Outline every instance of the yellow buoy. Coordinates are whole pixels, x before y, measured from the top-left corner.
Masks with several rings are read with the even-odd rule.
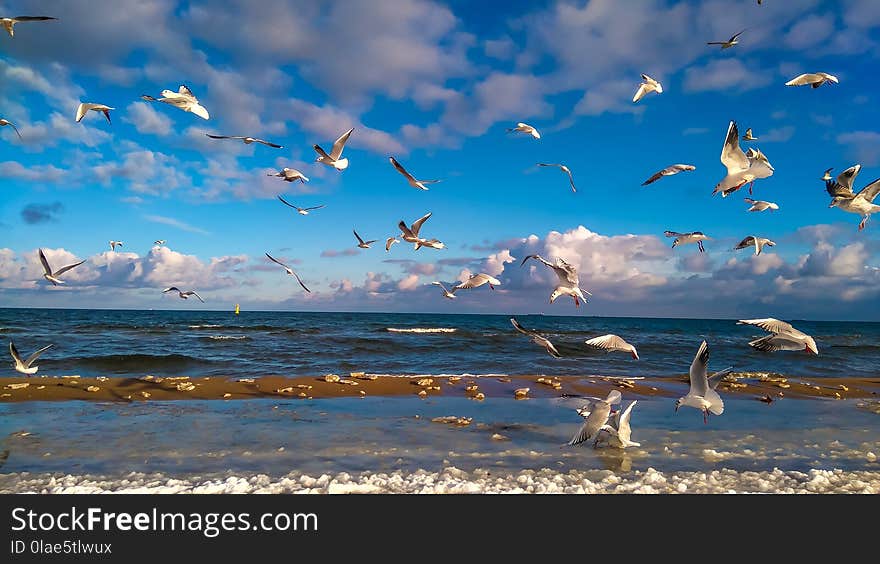
[[[235,304],[235,309],[234,311],[235,315],[239,315],[240,311],[240,309],[239,304]]]

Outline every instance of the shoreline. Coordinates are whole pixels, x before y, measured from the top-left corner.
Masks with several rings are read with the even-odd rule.
[[[526,398],[551,398],[565,395],[604,396],[612,389],[619,389],[627,398],[678,397],[687,393],[688,381],[686,376],[668,377],[633,377],[517,375],[407,375],[394,376],[354,373],[336,375],[339,379],[323,376],[265,376],[258,378],[210,377],[105,377],[53,376],[0,378],[0,404],[34,401],[112,401],[116,402],[190,400],[233,400],[267,398],[319,399],[324,398],[380,396],[390,397],[413,396],[425,398],[440,396],[455,397],[470,397],[476,401],[487,398],[516,399],[515,389],[530,388]],[[786,377],[772,374],[739,372],[729,376],[717,387],[720,393],[734,397],[783,399],[865,399],[880,396],[880,378],[808,378]]]

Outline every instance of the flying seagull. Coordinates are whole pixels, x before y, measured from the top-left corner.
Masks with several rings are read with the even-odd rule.
[[[167,104],[187,112],[192,113],[206,120],[210,118],[208,111],[200,103],[198,99],[186,85],[181,85],[177,92],[166,89],[161,92],[161,98],[157,98],[147,95],[142,95],[141,98],[146,101],[153,102],[159,102]]]
[[[752,206],[747,210],[750,212],[761,212],[769,209],[772,211],[780,209],[776,203],[748,198],[744,198],[744,201],[750,204]]]
[[[508,133],[515,132],[520,133],[524,133],[530,135],[536,139],[540,139],[541,136],[537,129],[532,126],[525,123],[520,122],[513,128],[508,128],[507,131]]]
[[[573,179],[572,173],[570,169],[566,166],[562,164],[556,163],[537,163],[537,166],[544,167],[557,167],[568,175],[569,180],[572,191],[576,193],[576,188]]]
[[[758,350],[768,352],[783,350],[802,350],[815,355],[819,354],[815,340],[810,336],[794,328],[791,324],[772,318],[740,320],[736,323],[756,326],[772,334],[749,342],[749,345]]]
[[[286,201],[280,195],[276,197],[286,205],[297,210],[298,213],[302,215],[308,215],[311,210],[320,209],[326,207],[326,205],[322,205],[304,208],[301,208]]]
[[[657,181],[662,177],[674,175],[684,171],[692,171],[696,168],[694,165],[684,164],[674,164],[663,169],[657,172],[641,184],[643,185],[647,185]]]
[[[154,245],[160,246],[165,245],[166,241],[161,239],[159,240],[154,241]]]
[[[102,104],[90,103],[80,103],[77,109],[76,116],[76,122],[78,123],[82,121],[88,111],[95,111],[103,113],[108,122],[112,124],[109,111],[116,109]]]
[[[438,281],[434,281],[431,285],[436,285],[440,287],[443,293],[443,297],[449,299],[454,299],[456,298],[455,294],[456,288],[449,290],[445,285]]]
[[[880,179],[875,180],[856,193],[852,190],[853,183],[862,166],[857,164],[842,172],[835,181],[830,180],[826,181],[826,189],[832,199],[828,207],[837,207],[843,211],[861,215],[862,219],[858,227],[859,232],[864,229],[868,220],[871,215],[880,211],[880,206],[873,203],[880,190]]]
[[[740,149],[738,128],[735,121],[730,121],[724,144],[721,152],[720,159],[727,169],[727,174],[723,180],[716,185],[713,195],[719,192],[725,197],[739,189],[746,184],[750,184],[749,193],[752,194],[752,186],[755,180],[769,177],[774,173],[774,169],[767,158],[760,150],[750,149],[747,155]]]
[[[112,240],[108,242],[111,249],[111,251],[115,251],[116,246],[124,246],[122,241],[114,241]]]
[[[246,136],[231,136],[215,135],[207,133],[206,132],[206,136],[213,139],[233,139],[242,140],[244,144],[260,143],[273,148],[283,148],[282,146],[277,144],[273,143],[257,138]]]
[[[726,41],[719,41],[707,42],[707,45],[720,45],[722,50],[730,48],[738,44],[738,37],[746,30],[744,30],[737,33],[732,36]]]
[[[595,437],[594,447],[598,440],[598,433],[601,428],[605,426],[611,413],[611,406],[614,404],[619,404],[621,400],[621,393],[617,390],[612,390],[604,400],[600,399],[596,399],[577,411],[585,420],[578,432],[575,435],[567,444],[570,446],[578,445]]]
[[[690,367],[689,375],[690,387],[687,395],[678,399],[675,405],[675,411],[684,406],[695,408],[703,412],[704,423],[708,423],[708,414],[721,415],[725,407],[720,396],[710,384],[707,372],[709,356],[709,348],[706,341],[702,342]]]
[[[365,241],[357,234],[356,230],[353,230],[354,235],[358,241],[358,247],[364,249],[369,249],[371,244],[376,242],[378,240],[373,240]]]
[[[697,243],[700,252],[705,252],[703,241],[711,238],[700,232],[681,233],[669,231],[665,231],[664,234],[666,237],[675,238],[672,245],[673,248],[682,245],[692,243]]]
[[[579,307],[581,299],[585,304],[588,300],[584,295],[593,296],[590,292],[582,291],[579,285],[579,276],[576,268],[560,257],[557,258],[555,263],[551,263],[536,253],[525,257],[521,263],[522,267],[529,258],[540,262],[554,271],[558,278],[558,283],[554,290],[551,294],[549,300],[551,304],[561,295],[566,295],[572,297],[575,303],[576,307]]]
[[[344,147],[350,136],[353,131],[353,127],[340,136],[333,144],[330,154],[328,155],[317,143],[313,147],[318,154],[316,161],[332,167],[339,171],[345,170],[348,166],[349,162],[347,158],[341,158]]]
[[[646,74],[642,74],[641,76],[643,80],[640,84],[632,100],[635,103],[642,99],[646,95],[652,92],[655,92],[659,94],[663,92],[662,84]]]
[[[272,261],[284,268],[288,275],[294,276],[299,283],[306,292],[310,293],[310,291],[305,285],[298,275],[292,268],[276,259],[267,253],[266,252],[266,256]]]
[[[785,83],[786,86],[800,86],[809,85],[814,89],[819,87],[827,83],[839,84],[839,80],[836,76],[822,72],[817,73],[806,73],[798,76]]]
[[[23,361],[19,352],[12,341],[9,342],[9,350],[14,362],[14,368],[16,371],[29,376],[35,374],[40,367],[31,365],[33,364],[41,354],[53,346],[52,344],[46,346],[36,351]]]
[[[22,137],[19,131],[15,125],[11,122],[3,118],[0,118],[0,127],[9,126],[15,131],[21,141]]]
[[[826,169],[821,179],[822,180],[827,182],[828,181],[832,179],[830,173],[833,169],[833,166],[832,168]]]
[[[742,136],[742,140],[747,141],[753,141],[758,139],[759,138],[753,136],[753,133],[752,128],[748,128],[746,131],[745,135]]]
[[[495,286],[501,285],[501,282],[497,279],[485,273],[478,273],[470,276],[468,280],[460,283],[453,287],[452,291],[454,292],[459,290],[468,289],[473,289],[488,284],[491,290],[495,290]]]
[[[195,296],[200,302],[204,303],[204,301],[196,292],[191,290],[184,292],[174,286],[166,288],[161,292],[165,293],[172,292],[177,292],[181,299],[187,299],[191,296]]]
[[[613,447],[624,449],[631,446],[639,447],[641,443],[631,441],[631,430],[630,421],[632,409],[636,404],[638,400],[633,400],[622,412],[619,410],[610,418],[608,423],[601,428],[597,437],[598,443],[607,442]]]
[[[545,337],[534,331],[526,329],[520,325],[518,321],[514,318],[510,318],[511,323],[517,331],[531,338],[532,342],[545,348],[550,355],[556,358],[561,358],[561,356],[553,344]]]
[[[15,17],[4,17],[0,18],[0,23],[6,30],[11,37],[14,37],[14,26],[18,23],[39,21],[58,20],[54,17],[42,16],[17,16]]]
[[[756,256],[760,255],[765,245],[771,246],[775,246],[775,242],[767,238],[752,236],[751,235],[746,237],[735,246],[733,250],[738,250],[750,247],[754,247]]]
[[[386,252],[390,251],[391,246],[396,243],[400,243],[400,240],[395,237],[388,237],[386,240],[385,248]]]
[[[310,181],[303,173],[298,170],[285,167],[278,172],[273,174],[267,174],[267,176],[279,177],[280,178],[287,182],[293,182],[298,180],[303,183]]]
[[[42,249],[39,249],[39,259],[42,265],[44,272],[43,277],[54,285],[64,284],[65,282],[59,278],[63,274],[87,261],[84,260],[71,265],[66,266],[55,271],[52,270]]]
[[[402,219],[399,223],[398,226],[401,231],[400,237],[407,242],[414,243],[414,248],[417,250],[423,246],[427,246],[433,248],[442,248],[446,245],[435,239],[428,240],[420,237],[420,230],[425,221],[431,217],[432,212],[430,212],[413,222],[409,228]],[[390,248],[390,244],[387,244],[386,249]]]
[[[585,345],[611,352],[629,352],[635,360],[639,360],[639,356],[635,347],[617,335],[611,334],[600,336],[585,341]]]
[[[418,180],[412,175],[393,157],[389,157],[390,162],[399,173],[405,177],[409,185],[418,189],[427,191],[429,189],[424,185],[442,182],[439,180]]]

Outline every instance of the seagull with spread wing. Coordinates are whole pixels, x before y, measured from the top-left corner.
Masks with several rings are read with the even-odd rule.
[[[389,237],[386,239],[385,248],[386,252],[389,252],[391,247],[396,243],[400,243],[400,240],[395,237]]]
[[[746,30],[743,30],[731,36],[727,41],[717,41],[707,42],[707,45],[720,45],[722,50],[730,48],[738,44],[738,37]]]
[[[632,410],[638,400],[634,400],[623,410],[618,410],[614,414],[600,430],[597,436],[597,443],[607,442],[611,446],[617,448],[624,449],[631,446],[639,447],[641,443],[631,441],[631,429],[630,422]]]
[[[200,104],[200,101],[186,85],[181,85],[177,92],[167,89],[161,91],[161,98],[157,98],[147,95],[142,95],[141,98],[146,101],[153,102],[159,102],[167,104],[186,112],[192,113],[206,120],[211,118],[206,108]]]
[[[284,263],[276,259],[267,253],[266,252],[266,256],[273,262],[283,267],[288,275],[294,276],[299,283],[306,292],[310,293],[310,291],[303,282],[295,271],[290,267]]]
[[[364,241],[354,229],[353,231],[354,235],[358,241],[358,247],[364,249],[369,249],[371,244],[379,240],[374,240]]]
[[[594,438],[594,447],[598,442],[598,432],[607,424],[611,411],[612,405],[621,403],[621,393],[617,390],[612,390],[604,400],[595,398],[590,402],[577,410],[579,415],[584,418],[584,422],[576,434],[567,444],[573,446],[580,444]]]
[[[740,138],[744,141],[753,141],[758,139],[759,138],[753,136],[753,132],[752,128],[748,128],[745,134]]]
[[[676,401],[675,408],[676,413],[680,407],[685,406],[694,408],[703,412],[704,423],[708,423],[708,415],[722,415],[724,408],[723,401],[720,396],[710,384],[708,374],[709,348],[707,342],[703,340],[689,369],[689,379],[690,385],[688,393]]]
[[[830,174],[833,169],[833,166],[832,168],[826,169],[821,179],[822,181],[826,181],[832,180],[831,174]]]
[[[568,175],[570,186],[573,192],[576,192],[576,189],[571,170],[567,166],[563,164],[557,163],[537,163],[537,166],[542,167],[556,167],[558,168]]]
[[[635,347],[617,335],[611,334],[600,336],[585,341],[586,345],[610,352],[625,352],[630,353],[634,360],[639,360],[639,356]]]
[[[720,157],[727,170],[727,174],[723,180],[716,185],[712,195],[720,192],[724,198],[749,183],[749,192],[751,195],[754,180],[771,177],[775,170],[767,158],[760,150],[750,149],[748,154],[743,152],[739,144],[739,134],[737,125],[735,121],[730,121],[727,133]]]
[[[89,110],[90,111],[94,111],[102,113],[104,115],[108,122],[112,124],[109,111],[116,109],[103,104],[91,103],[80,103],[78,106],[75,119],[77,123],[81,122]]]
[[[755,200],[750,198],[744,198],[744,201],[752,206],[747,210],[750,212],[761,212],[769,209],[770,211],[778,210],[779,206],[773,202],[759,200]]]
[[[766,352],[785,350],[805,351],[814,355],[819,355],[815,340],[810,336],[796,329],[790,324],[774,318],[739,320],[737,325],[752,325],[760,328],[771,334],[749,342],[749,345],[758,350]]]
[[[873,203],[880,191],[880,179],[874,180],[855,194],[853,190],[853,183],[862,166],[858,164],[847,169],[840,174],[835,181],[830,180],[826,181],[826,190],[833,199],[828,207],[836,207],[844,211],[861,215],[862,219],[858,227],[859,232],[864,229],[868,220],[871,215],[880,211],[880,206]]]
[[[453,287],[450,291],[442,282],[438,281],[434,281],[432,284],[440,287],[442,291],[444,298],[450,299],[454,299],[456,298],[455,294],[456,288]]]
[[[175,286],[165,288],[162,293],[174,292],[178,293],[179,298],[183,299],[187,299],[191,296],[195,296],[200,302],[204,303],[204,301],[199,295],[199,294],[192,290],[186,291],[182,291]]]
[[[310,211],[320,209],[326,207],[326,205],[322,205],[303,208],[297,206],[286,201],[282,196],[278,195],[277,198],[283,203],[288,206],[297,210],[300,215],[308,215]]]
[[[10,126],[15,132],[19,138],[21,141],[22,137],[17,127],[11,122],[6,119],[2,118],[0,118],[0,127]]]
[[[16,371],[29,376],[35,374],[40,367],[32,365],[41,354],[53,346],[52,344],[46,346],[34,352],[26,359],[22,359],[19,352],[12,341],[10,341],[9,346],[10,354],[14,362],[14,368]]]
[[[550,340],[534,331],[526,329],[520,325],[520,323],[514,318],[510,318],[511,323],[517,331],[531,338],[532,342],[543,347],[553,358],[561,358],[561,356]]]
[[[492,276],[485,273],[478,273],[470,276],[469,279],[456,285],[452,288],[452,292],[465,289],[474,289],[488,284],[491,290],[495,290],[495,286],[501,285],[500,281]]]
[[[425,215],[414,222],[408,227],[402,219],[399,223],[398,226],[401,231],[400,237],[407,242],[413,243],[416,251],[423,246],[437,249],[441,249],[445,247],[443,243],[436,239],[425,239],[420,236],[420,230],[425,221],[431,217],[432,211]],[[385,249],[388,250],[393,242],[388,242]]]
[[[549,300],[551,304],[561,295],[566,295],[572,297],[576,306],[580,306],[580,300],[585,303],[589,300],[583,295],[592,296],[591,292],[583,291],[579,286],[579,276],[576,268],[560,257],[556,257],[556,263],[551,263],[536,253],[525,257],[521,263],[522,267],[528,259],[532,259],[537,260],[554,271],[558,278],[558,283],[554,290],[551,294]]]
[[[507,131],[509,133],[523,133],[531,136],[536,139],[540,139],[541,136],[537,129],[532,126],[525,123],[520,122],[513,128],[508,128]]]
[[[112,240],[108,242],[111,249],[111,251],[115,251],[116,247],[119,246],[124,246],[122,241],[116,241]]]
[[[55,286],[66,283],[59,278],[61,275],[78,266],[86,262],[85,260],[69,265],[54,271],[52,270],[42,249],[39,249],[38,255],[44,271],[43,277]]]
[[[824,84],[829,83],[838,84],[839,80],[836,76],[822,72],[816,73],[805,73],[797,76],[784,84],[787,86],[799,86],[810,85],[813,89],[818,88]]]
[[[215,139],[228,139],[241,140],[245,144],[259,143],[270,147],[279,149],[284,147],[280,145],[263,140],[258,138],[247,136],[233,136],[217,135],[206,133],[205,135],[210,138]]]
[[[426,184],[438,183],[442,180],[418,180],[411,174],[393,157],[389,157],[389,161],[394,167],[407,181],[410,186],[418,189],[428,191]]]
[[[700,252],[706,252],[702,242],[711,238],[700,232],[681,233],[670,231],[665,231],[664,236],[671,238],[675,238],[672,245],[673,248],[686,244],[695,243],[697,244]]]
[[[674,164],[657,172],[641,184],[644,185],[648,185],[662,178],[662,177],[674,175],[684,171],[692,171],[696,168],[694,165],[684,164]]]
[[[19,23],[41,21],[58,20],[54,17],[44,16],[18,16],[14,17],[0,17],[0,23],[7,31],[10,37],[14,37],[14,26]]]
[[[754,247],[756,256],[761,254],[764,246],[776,246],[775,242],[769,239],[750,235],[746,237],[735,246],[733,250],[738,250],[750,247]]]
[[[327,154],[318,144],[312,145],[318,156],[315,161],[334,168],[339,171],[345,170],[349,166],[349,162],[347,158],[341,158],[342,153],[345,145],[355,128],[351,128],[340,136],[333,144],[330,154]]]
[[[283,179],[284,181],[289,182],[299,181],[303,183],[308,182],[309,178],[304,175],[303,173],[298,170],[285,167],[278,172],[273,174],[267,174],[267,176],[278,177]]]
[[[652,92],[655,92],[659,94],[663,92],[662,84],[644,73],[641,76],[643,80],[640,84],[632,100],[635,103],[642,99],[646,95]]]

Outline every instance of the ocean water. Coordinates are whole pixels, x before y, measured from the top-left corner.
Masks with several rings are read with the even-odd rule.
[[[737,325],[735,320],[709,320],[522,316],[517,319],[527,328],[538,330],[552,340],[565,358],[555,360],[512,328],[508,316],[492,315],[242,312],[237,316],[230,312],[7,309],[0,309],[0,340],[13,339],[23,355],[49,343],[56,345],[40,358],[40,373],[53,375],[114,376],[171,375],[257,377],[270,374],[291,375],[318,375],[330,372],[365,371],[378,374],[537,374],[631,376],[675,376],[685,374],[701,340],[707,340],[711,351],[710,370],[733,366],[736,371],[772,372],[795,377],[872,377],[880,375],[880,323],[792,321],[796,327],[817,339],[819,357],[800,352],[763,353],[749,348],[748,341],[765,333],[754,327]],[[616,333],[636,346],[641,357],[638,362],[623,354],[608,354],[586,348],[584,340],[607,333]],[[14,376],[10,363],[2,364],[0,375]]]

